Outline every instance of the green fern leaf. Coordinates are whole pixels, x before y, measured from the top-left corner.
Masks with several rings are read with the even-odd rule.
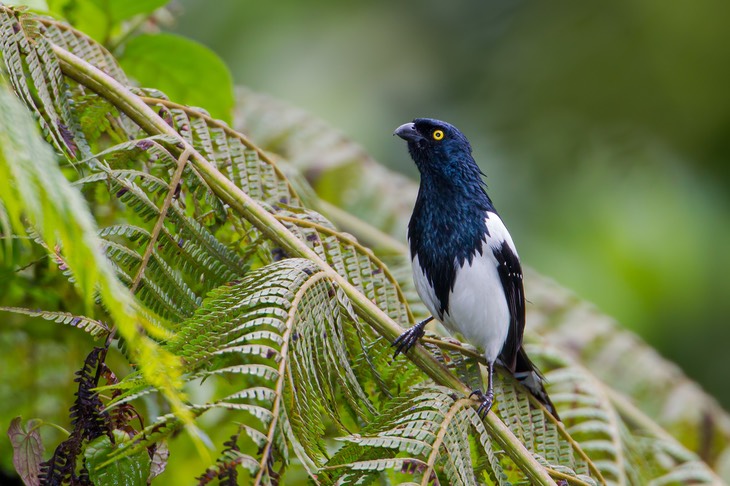
[[[56,22],[24,19],[17,37],[15,11],[0,6],[3,58],[19,95],[38,116],[50,139],[74,161],[85,196],[103,208],[106,227],[99,232],[120,277],[148,309],[140,314],[146,318],[154,312],[175,322],[172,339],[162,332],[164,357],[178,356],[184,364],[184,381],[192,388],[207,380],[215,392],[183,407],[191,418],[215,409],[246,421],[237,436],[249,449],[225,448],[221,463],[244,465],[254,482],[276,482],[292,453],[316,481],[362,484],[372,480],[452,483],[523,483],[545,475],[579,485],[608,480],[619,483],[714,479],[713,473],[695,455],[655,431],[643,438],[632,414],[586,370],[571,362],[558,360],[544,345],[530,351],[548,364],[551,392],[566,423],[557,427],[514,381],[498,376],[496,412],[510,428],[500,430],[494,414],[483,423],[462,393],[464,386],[443,368],[435,368],[440,362],[464,382],[481,382],[477,356],[467,347],[431,338],[424,341],[438,361],[434,361],[420,346],[410,352],[422,369],[401,358],[393,363],[389,340],[398,326],[411,324],[425,312],[415,297],[402,245],[389,243],[389,265],[311,208],[314,201],[304,183],[247,139],[199,109],[180,106],[149,90],[140,98],[118,85],[95,86],[103,78],[87,65],[86,78],[68,84],[59,67],[71,72],[79,63],[57,46],[64,46],[128,84],[112,56],[85,36]],[[276,131],[275,137],[259,138],[300,166],[314,163],[333,176],[360,172],[362,162],[384,172],[350,141],[300,112],[283,117],[270,104],[252,104],[261,132]],[[152,393],[166,381],[150,372],[161,361],[150,346],[136,355],[143,373],[133,373],[118,384],[100,389],[119,391],[110,408]],[[86,148],[84,134],[97,138],[102,132],[79,128],[84,117],[99,117],[88,111],[109,101],[121,108],[102,130],[113,130],[124,142],[108,148],[108,141],[92,140],[93,147],[102,151],[76,162],[73,143]],[[180,413],[162,416],[114,454],[119,458],[170,436],[184,425]],[[374,186],[359,192],[360,200],[393,201],[376,195]],[[383,209],[380,223],[386,227],[404,216]],[[421,369],[461,391],[440,387],[427,380]],[[340,450],[333,450],[330,438],[342,438]],[[17,221],[19,212],[8,209],[9,219]],[[81,111],[70,100],[89,103]],[[333,211],[346,225],[354,222]],[[65,255],[53,251],[60,263]]]
[[[240,134],[227,127],[224,123],[213,119],[203,111],[175,104],[164,99],[145,98],[145,101],[159,110],[164,118],[171,120],[176,130],[208,160],[216,164],[220,170],[226,173],[235,184],[256,200],[271,204],[280,203],[290,205],[300,205],[300,199],[284,174],[264,153]]]
[[[86,157],[90,155],[90,150],[83,135],[71,113],[71,106],[61,70],[46,38],[40,34],[37,22],[34,18],[3,8],[0,11],[0,37],[4,40],[0,46],[0,51],[11,81],[17,93],[20,93],[27,106],[35,112],[46,134],[57,148],[75,158],[79,156]]]
[[[128,84],[128,80],[114,57],[108,50],[85,34],[75,29],[67,24],[46,18],[42,18],[38,21],[44,26],[43,33],[54,44],[62,47],[77,56],[85,60],[91,64],[124,84]]]
[[[40,317],[46,320],[68,325],[75,327],[84,331],[95,337],[103,336],[109,333],[109,328],[104,322],[83,316],[77,316],[67,312],[59,312],[36,310],[14,307],[0,307],[0,311],[22,314],[33,317]]]

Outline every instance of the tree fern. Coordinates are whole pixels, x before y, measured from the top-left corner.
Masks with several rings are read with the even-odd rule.
[[[47,138],[75,167],[68,177],[92,204],[99,228],[94,247],[108,256],[92,260],[113,270],[134,295],[139,318],[164,329],[155,344],[132,326],[119,326],[139,370],[99,388],[109,413],[150,400],[159,387],[172,403],[138,431],[121,418],[115,426],[133,437],[90,459],[99,468],[121,458],[141,457],[139,452],[173,438],[184,426],[194,432],[214,410],[224,411],[221,428],[226,428],[219,458],[198,473],[200,482],[236,479],[263,484],[278,483],[289,468],[302,467],[313,482],[355,484],[408,480],[424,484],[520,483],[551,484],[558,480],[574,484],[668,482],[688,477],[699,483],[716,481],[714,473],[689,450],[659,434],[642,437],[605,385],[580,364],[537,344],[534,352],[550,370],[551,390],[565,422],[559,425],[508,376],[497,378],[499,402],[483,422],[479,419],[467,394],[481,377],[478,354],[466,346],[432,337],[409,353],[411,360],[392,361],[390,343],[414,319],[414,292],[404,273],[405,261],[398,245],[390,245],[390,265],[316,211],[311,188],[282,161],[281,165],[249,139],[200,110],[182,106],[153,90],[132,89],[112,56],[92,40],[60,22],[37,19],[0,6],[3,60],[18,96],[36,117]],[[84,283],[84,295],[91,303],[96,295],[117,323],[120,305],[97,280],[78,277],[73,245],[45,239],[45,246],[61,261],[68,261],[73,278]],[[286,143],[307,134],[308,118],[298,117],[279,136],[279,142],[293,151],[305,144]],[[316,148],[339,161],[346,158],[332,147],[353,148],[325,129]],[[211,395],[181,403],[181,389],[213,383]],[[22,227],[20,197],[3,197],[9,220]],[[21,311],[66,322],[62,313]],[[115,107],[94,130],[93,123],[110,104]],[[275,109],[260,118],[279,116]],[[90,333],[99,328],[85,323]]]
[[[526,292],[531,303],[528,307],[528,339],[536,332],[564,355],[570,355],[596,375],[590,379],[605,386],[601,393],[608,394],[611,404],[620,415],[620,425],[647,432],[663,440],[673,441],[654,421],[668,427],[684,445],[695,451],[716,470],[727,470],[727,449],[730,439],[730,417],[720,408],[715,400],[703,392],[674,365],[663,359],[636,336],[556,284],[528,269],[526,277]],[[417,184],[402,179],[379,166],[373,167],[373,161],[363,150],[338,131],[302,111],[246,89],[240,91],[239,126],[260,141],[263,147],[296,160],[301,169],[314,176],[311,181],[323,190],[328,197],[337,199],[339,193],[356,194],[354,201],[342,201],[344,205],[371,218],[372,213],[382,215],[381,201],[387,201],[389,218],[374,217],[382,230],[390,231],[395,220],[401,228],[411,212],[407,201],[415,199]],[[322,134],[322,143],[332,156],[324,161],[315,157],[321,142],[305,134],[310,129]],[[369,231],[367,235],[374,246],[394,247],[387,235]],[[357,229],[361,223],[347,214],[335,213],[339,224]],[[349,176],[334,191],[329,180],[345,173]],[[409,278],[402,281],[406,295],[412,295],[413,289]],[[371,184],[365,174],[377,174],[378,186]],[[616,390],[637,398],[636,407]],[[634,458],[628,459],[627,475],[631,469]],[[390,268],[398,275],[400,266]],[[643,484],[628,477],[630,483]],[[676,411],[682,409],[685,413],[678,415]],[[642,414],[639,407],[652,417]]]
[[[243,429],[262,453],[256,461],[260,466],[251,473],[262,477],[270,473],[267,464],[287,457],[282,433],[301,443],[308,456],[305,460],[314,464],[321,463],[325,449],[323,444],[325,417],[339,414],[338,390],[346,390],[344,395],[354,416],[368,416],[373,412],[368,399],[351,371],[345,341],[341,335],[340,303],[329,295],[333,287],[322,271],[306,260],[288,259],[253,271],[237,284],[216,289],[197,311],[194,317],[181,324],[175,337],[165,347],[185,360],[189,380],[222,375],[238,375],[245,386],[226,396],[215,398],[208,403],[190,405],[197,415],[217,407],[245,413],[259,422],[259,428],[247,427]],[[140,433],[140,441],[117,453],[121,458],[158,440],[160,429],[168,433],[182,425],[177,417],[170,414]],[[109,405],[112,409],[146,392],[148,385],[140,377],[129,377],[134,386],[123,383],[118,398]],[[301,393],[292,393],[288,385],[291,381],[318,385],[301,387]]]
[[[573,295],[547,279],[530,272],[527,289],[533,304],[529,317],[535,328],[566,355],[579,362],[595,374],[597,383],[606,384],[604,391],[627,425],[636,430],[642,430],[663,441],[672,440],[663,427],[715,469],[723,469],[730,440],[730,417],[720,408],[715,399],[706,394],[674,365],[667,362],[637,336],[623,329],[613,320],[601,314],[592,306],[580,301]],[[678,415],[669,410],[682,410],[686,412]],[[618,353],[622,359],[614,359]]]
[[[340,131],[333,128],[305,111],[288,106],[282,102],[244,88],[239,88],[237,109],[238,123],[237,128],[255,139],[260,147],[278,154],[307,175],[311,183],[326,200],[346,210],[328,216],[344,215],[335,221],[347,230],[359,228],[359,224],[353,227],[353,215],[366,220],[372,225],[400,239],[395,241],[380,237],[372,238],[370,233],[360,231],[367,244],[375,248],[393,248],[400,253],[404,249],[400,240],[404,235],[418,188],[412,181],[401,174],[389,170],[377,162],[361,147],[350,140]]]

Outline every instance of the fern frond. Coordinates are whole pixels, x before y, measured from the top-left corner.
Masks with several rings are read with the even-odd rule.
[[[75,327],[84,331],[95,337],[103,336],[109,333],[109,328],[104,322],[90,318],[86,316],[79,316],[66,312],[60,312],[37,310],[15,307],[6,307],[0,306],[0,311],[8,312],[25,315],[33,317],[40,317],[46,320]]]
[[[411,480],[426,484],[436,481],[448,484],[475,484],[475,458],[484,453],[493,460],[483,469],[499,484],[506,484],[506,479],[501,466],[491,448],[479,452],[470,450],[472,446],[480,447],[478,443],[470,443],[468,436],[475,431],[473,425],[480,424],[485,443],[488,447],[491,442],[468,398],[459,397],[450,389],[428,385],[419,385],[406,394],[393,400],[384,412],[358,434],[342,438],[347,444],[322,468],[324,484],[353,484],[388,468],[396,468],[393,473],[404,474]],[[402,481],[406,478],[397,475],[390,478]]]
[[[97,156],[107,162],[110,166],[99,165],[99,172],[80,179],[76,184],[87,184],[95,182],[107,182],[111,184],[110,192],[116,194],[119,200],[133,210],[147,222],[160,217],[159,206],[152,200],[162,196],[172,189],[162,178],[152,174],[153,171],[164,174],[165,170],[176,165],[178,160],[167,148],[176,141],[167,136],[158,136],[120,144],[104,151]],[[178,201],[171,206],[166,220],[176,227],[177,233],[175,241],[193,246],[192,250],[208,252],[205,262],[209,263],[209,273],[213,276],[224,272],[224,276],[233,277],[242,275],[237,270],[243,271],[246,267],[244,261],[224,245],[203,225],[197,220],[201,215],[188,216]],[[128,168],[129,165],[140,166],[146,170]],[[163,233],[170,234],[163,227]],[[226,281],[225,277],[218,285]]]
[[[163,317],[177,321],[189,317],[200,304],[202,299],[194,293],[171,267],[153,251],[153,256],[147,265],[145,271],[140,280],[141,285],[137,289],[137,294],[141,301],[145,302],[151,310]],[[142,257],[136,252],[125,246],[108,240],[105,244],[107,255],[117,266],[117,271],[121,279],[132,288],[134,273],[142,262]]]
[[[276,217],[295,235],[305,242],[325,261],[350,282],[394,320],[403,323],[414,323],[414,319],[407,305],[406,299],[397,282],[385,265],[368,249],[359,244],[353,236],[339,232],[320,214],[313,211],[292,208],[288,211],[283,210],[276,213]]]
[[[75,29],[68,24],[45,18],[38,19],[43,26],[43,34],[53,43],[63,48],[93,65],[122,83],[129,84],[125,74],[112,54],[102,45],[95,41],[85,34]]]
[[[641,484],[671,484],[671,480],[666,483],[663,478],[692,477],[691,484],[715,484],[718,478],[694,453],[684,448],[671,438],[647,436],[648,431],[627,426],[612,405],[612,400],[604,385],[593,377],[582,367],[573,363],[564,354],[544,349],[533,349],[533,354],[558,367],[545,374],[551,385],[551,396],[556,403],[569,402],[573,406],[563,418],[566,429],[572,438],[579,442],[582,448],[607,479],[622,483],[628,483],[630,479]],[[642,457],[639,461],[628,459]]]
[[[0,50],[11,81],[17,93],[21,94],[27,106],[33,109],[46,134],[57,149],[68,154],[72,159],[80,155],[84,157],[91,155],[87,142],[71,113],[70,100],[61,70],[48,41],[40,32],[36,20],[26,15],[2,7],[0,11],[0,36],[3,40]]]
[[[627,425],[663,439],[672,435],[714,468],[721,468],[722,458],[730,452],[730,417],[716,401],[695,384],[676,366],[663,358],[640,338],[574,295],[547,278],[528,272],[526,290],[533,304],[529,309],[528,319],[534,328],[563,351],[564,357],[579,362],[608,387],[612,403]],[[625,399],[614,399],[624,394],[633,398],[635,406]],[[686,410],[692,412],[676,415],[675,410]],[[715,437],[712,441],[707,442],[706,437]]]
[[[561,416],[563,423],[560,427],[542,410],[531,405],[529,395],[518,389],[514,380],[499,380],[499,414],[510,418],[512,430],[526,445],[529,449],[541,455],[551,467],[567,466],[578,474],[595,476],[602,480],[625,483],[625,459],[618,417],[601,391],[593,387],[590,376],[583,375],[575,368],[566,367],[550,371],[546,375],[550,388],[550,395],[559,410],[566,410],[566,416]],[[530,348],[536,359],[542,355],[540,350]]]
[[[570,363],[554,363],[554,385],[568,428],[559,427],[529,402],[523,390],[509,380],[497,379],[499,402],[483,422],[475,415],[465,382],[480,380],[478,363],[471,350],[429,339],[408,353],[414,364],[401,358],[392,364],[390,342],[414,318],[408,302],[417,302],[405,271],[405,260],[396,258],[393,272],[376,255],[314,211],[284,170],[256,145],[199,109],[184,107],[164,99],[132,94],[114,59],[84,36],[51,21],[44,23],[46,35],[31,17],[22,30],[31,58],[20,47],[24,39],[9,36],[2,59],[14,66],[19,94],[50,131],[52,122],[70,117],[69,133],[59,129],[48,136],[74,159],[70,146],[94,131],[77,129],[80,114],[64,102],[69,97],[114,104],[118,112],[109,125],[124,142],[111,147],[91,144],[99,153],[76,162],[77,182],[89,199],[102,201],[103,244],[120,277],[150,310],[139,314],[144,320],[153,310],[174,321],[175,335],[157,349],[150,341],[136,340],[143,349],[132,356],[142,370],[103,390],[116,391],[110,409],[163,388],[167,393],[184,382],[193,387],[209,379],[215,392],[192,403],[175,402],[177,413],[161,417],[114,453],[116,458],[170,436],[192,418],[215,409],[245,421],[220,458],[222,466],[212,472],[230,479],[237,474],[235,465],[244,464],[254,482],[275,483],[293,452],[313,479],[361,484],[375,478],[458,484],[524,482],[551,484],[551,478],[581,485],[605,479],[627,483],[641,477],[659,481],[680,477],[700,478],[710,471],[680,446],[676,451],[652,438],[637,449],[628,445],[639,433],[616,409],[608,393],[591,385],[592,375]],[[280,126],[278,142],[297,164],[303,153],[317,156],[346,173],[368,158],[331,130],[312,135],[313,120],[300,117]],[[181,359],[184,376],[164,374],[171,359]],[[16,14],[2,6],[4,32]],[[648,458],[650,473],[633,464],[635,457]],[[344,437],[342,448],[334,452],[330,439]],[[104,62],[116,81],[98,70]],[[671,457],[674,465],[663,468],[660,458]],[[397,220],[390,211],[382,211],[384,219]],[[65,247],[53,252],[61,262]],[[405,391],[402,383],[421,383]],[[26,42],[40,36],[45,44]],[[35,94],[39,82],[45,91]]]
[[[335,296],[336,290],[325,273],[306,260],[288,259],[248,273],[240,282],[215,289],[191,318],[181,323],[176,336],[167,343],[166,349],[184,358],[189,380],[208,379],[221,375],[236,376],[241,382],[241,388],[233,394],[190,407],[200,413],[215,408],[245,413],[259,422],[258,432],[247,431],[247,435],[257,438],[260,462],[255,474],[259,480],[270,474],[269,463],[287,459],[288,440],[294,440],[302,446],[299,451],[309,463],[321,465],[326,449],[321,441],[325,430],[319,430],[317,424],[325,424],[331,419],[342,428],[338,398],[340,392],[357,416],[370,416],[372,409],[351,368],[339,317],[341,304]],[[133,375],[115,387],[121,392],[109,407],[114,407],[151,391],[146,382]],[[167,417],[141,434],[139,448],[145,447],[159,438],[159,429],[171,434],[177,428],[174,417]],[[117,453],[126,455],[137,451],[128,448]],[[299,384],[296,391],[291,389],[291,382]]]
[[[196,289],[200,288],[200,293],[206,293],[212,289],[232,280],[240,276],[245,268],[231,270],[219,259],[212,257],[207,245],[203,245],[195,239],[187,239],[177,238],[167,228],[163,227],[156,246],[156,252],[170,265],[174,265],[182,276],[195,276],[194,280],[189,285],[194,285]],[[100,236],[107,240],[123,238],[132,244],[139,245],[143,247],[149,243],[150,235],[146,229],[137,226],[124,224],[105,227],[100,230]],[[226,251],[221,247],[215,246],[217,251]],[[197,227],[193,224],[195,234],[199,234]]]
[[[159,227],[159,235],[153,249],[149,248],[151,235],[147,230],[115,227],[110,230],[102,230],[103,235],[114,236],[116,241],[107,243],[108,254],[116,263],[126,282],[132,287],[135,274],[140,276],[140,298],[155,311],[166,317],[178,320],[189,316],[200,303],[200,298],[193,288],[203,292],[241,275],[247,267],[243,260],[224,245],[202,225],[187,215],[177,202],[173,202],[166,214],[168,225]],[[150,223],[163,217],[158,202],[152,200],[164,197],[171,189],[168,184],[158,177],[142,170],[127,168],[113,169],[103,163],[95,166],[100,170],[78,180],[75,184],[86,187],[97,183],[109,184],[109,191],[117,196],[118,200],[144,221]],[[155,163],[171,165],[176,163],[176,159],[168,152],[163,143],[171,143],[168,137],[152,137],[147,139],[123,143],[102,152],[98,158],[115,166],[125,167],[154,159]],[[144,245],[149,256],[146,261],[139,252],[140,245]],[[195,276],[186,282],[180,275]],[[178,308],[171,303],[180,300]]]
[[[642,472],[640,480],[651,486],[678,484],[718,484],[718,478],[697,456],[691,453],[673,441],[648,440],[633,436],[632,440],[642,457],[649,457],[653,459],[650,464],[644,464],[645,468]]]
[[[301,203],[299,196],[279,167],[262,151],[241,134],[231,129],[221,121],[212,118],[201,110],[180,105],[165,99],[146,97],[142,99],[148,104],[160,110],[160,116],[173,121],[173,127],[204,157],[215,164],[223,172],[227,174],[231,181],[256,200],[270,204],[278,203],[297,206]]]

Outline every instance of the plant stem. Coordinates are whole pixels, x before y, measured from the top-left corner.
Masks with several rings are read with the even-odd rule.
[[[63,73],[108,100],[150,134],[165,134],[179,139],[179,148],[191,152],[190,162],[214,192],[262,233],[284,249],[291,256],[304,258],[315,262],[346,293],[357,313],[382,336],[392,342],[402,333],[403,329],[347,280],[340,275],[303,242],[294,235],[271,214],[234,184],[189,144],[142,100],[117,81],[92,65],[62,48],[52,44],[53,50],[59,60]],[[490,411],[485,420],[485,425],[494,439],[529,478],[532,484],[556,485],[549,474],[497,416]],[[438,384],[449,387],[467,395],[472,391],[419,344],[409,351],[408,356],[417,366]]]
[[[359,239],[372,248],[377,249],[379,254],[407,255],[409,249],[405,244],[393,237],[368,223],[363,221],[354,215],[322,199],[318,199],[316,202],[317,209],[339,227],[346,231],[356,235]]]

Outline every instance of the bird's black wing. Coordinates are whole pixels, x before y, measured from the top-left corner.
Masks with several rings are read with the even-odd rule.
[[[525,304],[522,269],[519,258],[506,239],[499,246],[491,248],[498,263],[498,272],[506,298],[510,316],[510,322],[508,335],[500,355],[500,359],[511,372],[515,372],[518,353],[522,345],[523,334],[525,325]]]

